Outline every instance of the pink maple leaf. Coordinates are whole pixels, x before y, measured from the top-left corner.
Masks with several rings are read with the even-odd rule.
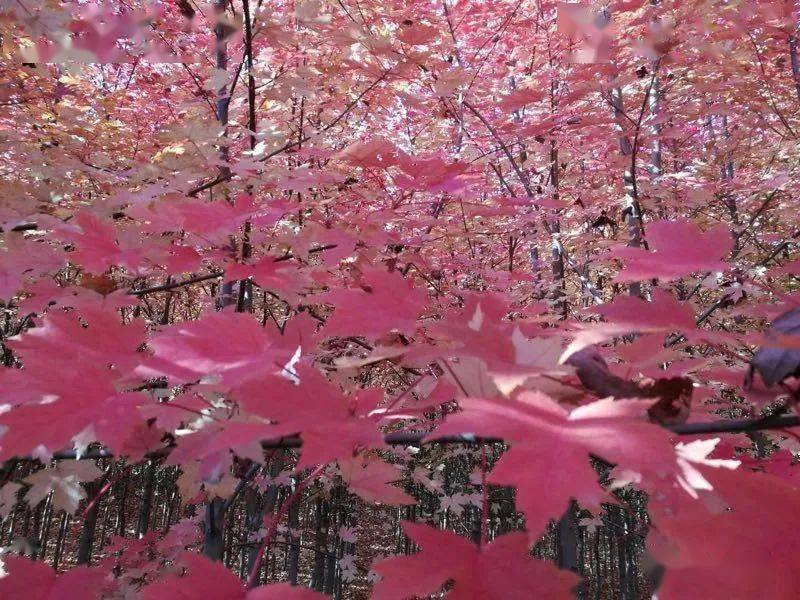
[[[417,597],[425,597],[438,591],[447,582],[452,580],[453,584],[446,597],[451,600],[466,600],[478,598],[489,600],[528,600],[532,598],[571,598],[571,589],[578,581],[578,576],[529,557],[526,534],[514,533],[503,535],[483,548],[454,533],[415,523],[403,522],[403,528],[410,539],[422,549],[415,555],[388,558],[375,564],[373,568],[383,579],[374,586],[372,597],[376,600],[401,600]]]
[[[605,317],[606,323],[580,325],[571,342],[562,354],[560,361],[564,362],[573,354],[591,345],[606,342],[615,337],[635,332],[640,333],[666,333],[674,331],[691,332],[696,329],[694,313],[689,305],[680,303],[667,291],[660,289],[653,289],[651,302],[636,297],[621,295],[616,297],[612,303],[591,309],[592,311]]]
[[[1,377],[12,385],[2,387],[0,399],[14,408],[0,415],[0,423],[7,428],[0,440],[0,456],[25,455],[37,448],[45,454],[62,448],[80,433],[92,433],[93,438],[117,449],[124,443],[137,421],[136,409],[143,399],[141,395],[119,390],[133,382],[131,375],[141,356],[138,350],[144,339],[142,323],[122,325],[115,312],[88,308],[79,315],[58,311],[50,314],[36,327],[8,343],[21,358],[24,366],[22,370],[4,370]],[[27,386],[24,395],[15,396],[15,391]]]
[[[647,225],[647,239],[652,251],[639,248],[626,247],[616,249],[613,255],[624,260],[626,264],[615,279],[622,282],[640,281],[650,278],[658,278],[668,280],[676,279],[700,271],[725,271],[728,265],[720,259],[728,254],[733,246],[733,241],[728,227],[722,224],[715,226],[704,232],[695,224],[687,219],[679,219],[672,221],[658,221]]]
[[[54,272],[66,265],[66,256],[45,243],[27,240],[20,234],[12,234],[4,235],[5,248],[0,254],[0,299],[7,300],[21,289],[26,286],[26,280],[31,277]]]
[[[800,489],[776,477],[739,470],[717,469],[701,466],[697,467],[708,484],[697,501],[685,495],[678,504],[662,507],[658,501],[652,503],[651,512],[655,526],[648,537],[648,547],[658,561],[667,568],[658,596],[667,600],[692,597],[721,598],[796,598],[800,583],[800,576],[794,560],[800,550],[800,538],[792,533],[800,528],[800,515],[797,508]]]
[[[245,380],[280,371],[291,355],[292,351],[276,344],[271,330],[261,326],[251,315],[227,311],[206,313],[201,319],[169,326],[154,334],[149,344],[154,354],[139,371],[144,377],[167,376],[175,383],[187,383],[206,378],[218,378],[221,389],[229,389]]]
[[[380,502],[390,504],[413,504],[417,501],[397,487],[390,484],[402,478],[401,472],[394,466],[376,457],[366,458],[354,457],[347,459],[339,459],[339,470],[342,478],[352,492],[368,502]]]
[[[426,294],[413,286],[412,282],[395,273],[390,273],[384,269],[375,267],[368,267],[361,270],[360,287],[348,289],[335,290],[319,295],[322,300],[335,306],[334,314],[327,321],[324,331],[328,336],[360,335],[371,337],[377,337],[391,331],[397,331],[409,334],[415,332],[417,319],[422,311],[426,298]]]
[[[70,261],[93,273],[103,273],[111,267],[123,267],[134,273],[146,271],[149,255],[148,240],[137,231],[128,234],[118,231],[114,221],[100,217],[86,211],[80,211],[68,225],[62,225],[56,230],[61,240],[75,244],[75,250],[69,255]],[[166,252],[159,248],[159,258]]]
[[[95,568],[80,566],[71,569],[60,576],[47,564],[12,555],[6,555],[3,559],[8,574],[0,579],[0,596],[5,600],[89,600],[102,598],[113,586],[105,571]]]
[[[283,261],[279,262],[270,256],[266,256],[252,264],[230,263],[225,270],[225,281],[233,281],[251,278],[258,286],[277,294],[290,301],[296,301],[299,293],[311,285],[310,279],[294,265]]]
[[[633,472],[648,476],[652,482],[677,473],[678,467],[675,452],[666,433],[658,427],[641,419],[650,402],[634,400],[616,401],[602,400],[578,408],[569,413],[553,400],[538,392],[522,392],[514,400],[465,398],[459,401],[463,411],[450,416],[433,434],[431,438],[468,432],[485,437],[499,437],[510,443],[511,449],[502,456],[492,471],[488,480],[492,484],[517,487],[519,509],[525,514],[528,529],[532,538],[537,538],[549,520],[560,516],[572,497],[587,508],[597,508],[606,496],[590,463],[590,456],[595,456]]]
[[[248,411],[277,423],[274,430],[280,435],[300,434],[303,440],[302,452],[296,468],[300,469],[329,463],[339,459],[350,459],[360,449],[385,448],[386,444],[374,418],[370,414],[381,398],[370,392],[363,392],[351,397],[346,396],[333,386],[315,369],[298,364],[295,369],[299,385],[289,379],[275,376],[265,379],[251,381],[236,390],[237,397]]]
[[[212,598],[216,600],[324,600],[328,597],[308,589],[287,584],[276,584],[261,586],[248,591],[240,579],[222,564],[195,553],[185,552],[178,557],[177,562],[182,568],[183,574],[169,575],[143,589],[142,600],[203,600]]]

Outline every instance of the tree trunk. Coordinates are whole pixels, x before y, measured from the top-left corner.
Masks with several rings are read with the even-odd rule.
[[[149,529],[153,494],[154,488],[156,465],[154,460],[149,460],[144,475],[142,501],[139,510],[136,533],[137,537],[141,538]]]
[[[629,242],[628,247],[638,248],[642,246],[642,234],[640,224],[641,217],[636,188],[634,166],[630,165],[623,173],[623,180],[625,191],[625,196],[622,209],[622,214],[628,230]],[[629,138],[624,132],[621,125],[624,113],[624,102],[621,88],[614,88],[611,95],[614,114],[620,128],[619,143],[620,154],[624,157],[631,157],[634,150]],[[640,282],[631,282],[628,289],[631,296],[642,297],[642,290]]]
[[[291,504],[288,513],[289,541],[287,570],[289,582],[293,585],[297,585],[298,581],[300,552],[300,539],[296,532],[299,528],[300,501]]]
[[[169,531],[176,507],[175,505],[178,501],[178,495],[177,490],[174,486],[169,500],[164,522],[163,531],[164,534],[168,533]]]
[[[225,544],[224,538],[225,524],[225,503],[223,499],[215,498],[209,502],[206,506],[204,525],[204,538],[202,552],[208,559],[220,561],[223,559]]]
[[[328,523],[329,516],[327,503],[321,499],[317,499],[315,507],[315,530],[314,553],[314,563],[311,584],[312,588],[321,592],[324,588],[324,578],[326,562]]]
[[[117,531],[117,535],[124,537],[126,533],[126,505],[128,490],[128,484],[129,472],[126,468],[121,480],[120,485],[122,489],[118,506]]]
[[[53,493],[51,492],[48,496],[45,503],[45,511],[43,517],[43,523],[40,531],[39,548],[40,546],[39,557],[43,561],[45,558],[47,549],[47,545],[49,541],[49,533],[51,525],[53,512],[53,508],[52,504],[53,500]]]
[[[796,91],[798,99],[800,103],[800,59],[798,58],[797,39],[795,35],[789,36],[789,43],[791,66]]]
[[[68,531],[70,516],[68,513],[64,512],[62,517],[55,549],[53,564],[53,569],[58,571],[59,564],[61,559]]]
[[[576,515],[576,506],[574,502],[570,502],[569,506],[558,522],[557,527],[557,563],[560,568],[577,572],[579,571],[578,550],[578,525]]]
[[[95,498],[102,488],[105,478],[102,478],[98,483],[92,483],[87,485],[88,501],[93,504],[85,514],[77,549],[77,565],[90,564],[98,514],[100,506],[100,502]]]

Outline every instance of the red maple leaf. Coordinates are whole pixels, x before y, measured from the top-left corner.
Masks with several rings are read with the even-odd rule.
[[[93,433],[91,441],[100,441],[118,450],[137,422],[136,408],[145,398],[137,393],[120,391],[133,383],[131,373],[142,357],[138,350],[145,336],[141,323],[122,325],[114,312],[87,308],[79,315],[58,311],[48,315],[41,324],[9,343],[21,358],[24,366],[22,370],[2,371],[3,378],[9,380],[11,385],[3,388],[0,397],[5,403],[16,407],[0,415],[0,421],[7,429],[0,439],[0,457],[23,456],[38,448],[45,454],[63,448],[79,433]],[[15,396],[14,391],[27,386],[24,396]]]
[[[373,570],[383,577],[374,587],[372,597],[376,600],[402,600],[415,597],[425,597],[440,590],[448,581],[452,581],[452,587],[446,597],[451,600],[467,600],[479,598],[486,600],[528,600],[532,598],[571,598],[571,588],[579,581],[577,576],[530,557],[527,539],[523,533],[512,533],[501,536],[488,545],[481,547],[454,533],[415,523],[403,522],[403,528],[410,539],[422,549],[415,555],[388,558],[373,565]]]
[[[426,295],[410,281],[397,274],[393,274],[381,268],[368,267],[362,269],[359,281],[361,287],[348,289],[335,290],[319,295],[323,301],[335,305],[336,309],[325,325],[324,332],[330,336],[359,335],[370,337],[378,337],[390,331],[397,331],[409,334],[414,332],[417,319],[424,306]]]
[[[704,232],[694,223],[686,219],[678,219],[673,221],[658,221],[647,225],[647,239],[652,251],[631,247],[617,248],[612,255],[623,259],[626,264],[617,276],[615,280],[626,282],[644,280],[650,278],[675,279],[700,271],[725,271],[728,265],[720,259],[728,254],[734,245],[728,226],[720,224]]]
[[[303,440],[301,457],[297,465],[298,469],[329,463],[341,458],[345,460],[352,458],[359,450],[387,447],[377,426],[378,419],[369,415],[382,398],[382,394],[374,391],[363,391],[353,396],[346,396],[331,384],[315,369],[298,364],[295,368],[298,384],[284,377],[275,376],[250,382],[238,388],[236,393],[247,410],[276,423],[275,430],[279,435],[300,434]]]
[[[438,427],[431,438],[467,432],[480,436],[501,438],[511,444],[510,450],[502,456],[492,471],[488,480],[492,484],[517,487],[518,508],[525,514],[530,535],[536,539],[549,520],[562,514],[572,497],[587,508],[597,507],[607,496],[598,483],[598,476],[590,463],[590,456],[594,456],[641,475],[647,475],[655,479],[677,473],[677,464],[674,450],[664,430],[641,419],[651,402],[632,400],[618,401],[602,400],[576,409],[569,413],[547,396],[534,392],[522,392],[514,400],[466,398],[458,401],[463,411],[448,417],[444,424]]]
[[[740,470],[717,469],[697,466],[712,489],[702,490],[698,501],[686,496],[676,498],[666,507],[654,501],[651,511],[655,526],[648,537],[648,548],[667,569],[658,596],[665,599],[681,599],[690,597],[752,599],[760,598],[795,599],[800,585],[800,578],[795,559],[800,551],[800,537],[794,534],[800,527],[800,514],[797,509],[800,489],[776,477]]]
[[[166,327],[152,337],[149,343],[154,355],[139,372],[145,377],[168,376],[173,383],[188,383],[205,379],[216,384],[223,390],[228,390],[244,381],[280,371],[293,352],[276,343],[272,331],[261,326],[251,315],[226,311],[207,313],[199,320]]]
[[[60,576],[47,564],[8,554],[3,559],[6,575],[0,579],[0,597],[6,600],[88,600],[99,599],[112,590],[113,583],[104,570],[82,566],[75,567]]]
[[[197,553],[185,552],[179,556],[176,562],[182,574],[169,575],[143,589],[142,596],[143,600],[202,600],[212,598],[216,600],[326,600],[326,596],[305,588],[283,584],[277,584],[261,586],[248,591],[240,579],[221,563],[213,561]]]
[[[339,459],[339,471],[342,478],[352,492],[368,502],[381,502],[389,504],[413,504],[417,501],[397,487],[390,484],[402,478],[402,473],[394,466],[376,457],[363,458],[359,456],[348,459]]]

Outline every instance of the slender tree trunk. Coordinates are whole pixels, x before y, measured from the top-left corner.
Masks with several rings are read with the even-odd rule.
[[[260,527],[265,515],[273,513],[278,501],[280,491],[280,487],[275,484],[269,485],[262,499],[256,491],[247,489],[253,492],[246,496],[246,520],[245,525],[248,532],[257,530]],[[275,454],[269,468],[270,475],[274,478],[278,476],[282,470],[284,465],[283,451],[279,450]],[[248,555],[248,572],[251,570],[256,558],[258,551],[258,546],[250,547]]]
[[[595,530],[594,535],[594,560],[595,564],[594,593],[595,600],[600,600],[601,596],[601,587],[600,582],[602,575],[601,537],[601,533],[599,530]]]
[[[112,511],[112,504],[110,501],[105,503],[105,506],[103,512],[103,516],[101,523],[100,533],[97,539],[97,544],[96,546],[98,551],[104,547],[109,524],[110,518]]]
[[[568,310],[566,295],[565,268],[564,254],[560,234],[560,222],[557,218],[551,223],[550,230],[552,235],[551,256],[551,265],[554,282],[552,295],[554,312],[562,319],[566,319]],[[559,152],[556,139],[552,138],[550,142],[549,159],[549,174],[553,200],[557,202],[560,200],[560,175]],[[550,105],[551,113],[555,115],[558,105],[557,93],[559,85],[558,80],[553,70],[556,65],[551,57],[550,64],[551,72],[553,77],[550,86]]]
[[[205,510],[203,554],[213,560],[222,560],[224,554],[225,540],[225,500],[218,498],[214,498],[209,500]],[[216,39],[216,68],[225,71],[228,65],[227,42],[227,34],[225,26],[222,21],[228,3],[227,0],[214,0],[214,10],[217,20],[214,30]],[[230,98],[227,79],[218,90],[216,106],[216,119],[224,129],[228,123]],[[222,287],[219,302],[220,308],[231,305],[235,302],[233,282],[225,282]],[[226,164],[229,159],[229,148],[226,142],[219,146],[220,158]],[[220,177],[226,177],[230,175],[230,170],[228,166],[221,166],[220,171]]]
[[[254,487],[248,486],[244,491],[245,515],[244,531],[245,535],[245,539],[250,539],[250,534],[259,529],[262,523],[265,512],[263,503],[259,493]],[[257,545],[252,545],[248,547],[246,564],[247,572],[249,573],[255,561],[259,549]]]
[[[300,501],[299,500],[290,506],[288,513],[289,540],[287,573],[289,581],[293,585],[297,585],[299,572],[300,546],[300,539],[296,532],[299,530]]]
[[[578,526],[576,514],[576,505],[571,501],[569,506],[557,524],[557,563],[560,568],[577,572],[579,571],[578,550]]]
[[[798,99],[800,103],[800,58],[798,57],[797,38],[795,35],[789,36],[789,45],[791,66],[793,78]]]
[[[650,133],[652,137],[651,148],[650,172],[651,176],[651,187],[655,193],[655,205],[659,219],[665,219],[667,216],[659,190],[663,169],[661,134],[662,127],[658,119],[662,109],[662,92],[659,76],[655,74],[649,99],[649,108],[651,115],[656,121],[651,127]],[[658,64],[653,64],[653,69],[657,68]]]
[[[70,520],[70,515],[64,511],[61,521],[53,559],[53,568],[57,571],[60,563],[66,539]]]
[[[220,561],[223,559],[225,546],[224,538],[225,528],[225,501],[219,498],[215,498],[206,505],[204,524],[204,536],[202,553],[209,559]]]
[[[150,519],[155,479],[156,465],[155,460],[149,460],[144,475],[142,501],[139,510],[136,533],[137,537],[141,538],[149,529]]]
[[[633,166],[628,166],[623,174],[623,180],[625,191],[625,196],[622,209],[622,214],[628,230],[629,242],[628,247],[638,248],[642,246],[642,240],[640,222],[641,217],[638,200],[636,196],[635,175],[633,171]],[[623,93],[621,88],[614,88],[611,95],[614,114],[620,128],[619,143],[620,154],[624,157],[631,157],[634,150],[629,138],[622,129],[622,123],[624,111]],[[642,297],[642,290],[640,282],[631,282],[628,289],[631,296]]]
[[[118,506],[117,531],[117,535],[124,537],[126,533],[126,506],[128,491],[129,470],[127,468],[123,475],[119,485],[122,489]]]
[[[89,564],[91,559],[94,537],[100,504],[100,500],[95,500],[95,496],[99,493],[104,484],[105,478],[102,478],[98,483],[87,484],[88,502],[94,502],[84,516],[80,537],[78,542],[77,557],[77,565]]]
[[[326,562],[327,541],[329,512],[326,500],[316,499],[315,518],[314,562],[311,584],[314,590],[321,591],[324,589],[324,577]]]
[[[49,534],[51,526],[53,511],[53,493],[51,492],[48,496],[45,503],[45,511],[43,517],[43,524],[40,532],[39,547],[40,545],[39,557],[42,561],[46,558],[47,545],[49,541]]]
[[[178,496],[177,489],[173,487],[168,504],[164,522],[163,531],[164,534],[168,533],[171,526],[172,521],[178,500]]]
[[[323,590],[325,594],[332,595],[335,587],[338,571],[338,564],[337,558],[339,549],[338,536],[335,536],[333,547],[327,556],[324,584]],[[329,509],[329,528],[335,532],[337,524],[336,519],[338,514],[340,494],[340,488],[336,487],[331,497]]]
[[[244,19],[244,47],[247,72],[248,127],[250,131],[249,138],[249,145],[251,150],[255,149],[257,124],[256,109],[256,86],[253,71],[254,66],[253,53],[253,34],[249,0],[242,0]],[[237,302],[237,311],[242,312],[251,312],[253,299],[252,280],[242,280],[239,285],[239,292]],[[249,259],[252,251],[250,241],[251,224],[249,221],[244,224],[241,254],[242,261]]]
[[[722,178],[732,183],[734,176],[734,169],[733,154],[730,149],[726,147],[724,161],[722,168]],[[734,225],[738,226],[740,223],[736,199],[731,190],[726,190],[725,195],[725,203]],[[722,120],[722,134],[725,140],[727,146],[730,142],[730,133],[727,115],[723,115]],[[738,236],[735,236],[735,246],[738,246],[739,241]],[[733,252],[738,253],[738,248],[734,247]]]
[[[635,582],[632,580],[631,573],[628,568],[628,534],[629,532],[627,520],[622,509],[614,506],[613,513],[614,515],[613,520],[617,526],[616,536],[617,540],[617,555],[613,558],[617,559],[620,584],[620,600],[632,600],[635,596]]]

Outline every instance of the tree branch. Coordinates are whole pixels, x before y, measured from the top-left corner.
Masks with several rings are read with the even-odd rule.
[[[800,415],[780,415],[763,417],[678,424],[662,426],[667,430],[677,435],[696,435],[722,433],[738,433],[742,432],[785,429],[800,426]],[[473,445],[487,443],[502,443],[503,439],[491,437],[480,437],[470,433],[439,437],[435,437],[435,432],[417,431],[399,431],[386,434],[384,438],[385,443],[391,445],[407,445],[418,446],[424,444],[434,444],[441,445],[458,444]],[[114,454],[105,448],[91,449],[79,455],[73,450],[60,451],[53,454],[52,460],[72,460],[114,458]],[[301,436],[289,436],[272,440],[261,441],[263,449],[290,448],[298,448],[302,446]],[[171,450],[170,446],[146,454],[149,459],[165,457]],[[8,460],[34,460],[31,456]]]

